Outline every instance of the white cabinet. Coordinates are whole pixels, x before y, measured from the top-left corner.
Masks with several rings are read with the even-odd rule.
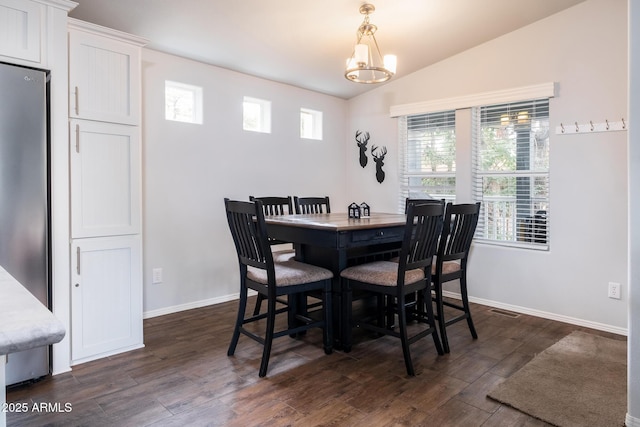
[[[44,31],[44,15],[46,14],[44,5],[36,2],[20,0],[0,0],[0,51],[2,55],[12,59],[25,60],[30,62],[41,63],[41,53],[42,35]]]
[[[141,157],[138,127],[82,120],[71,120],[70,125],[71,138],[70,155],[72,238],[95,237],[113,235],[136,234],[141,233]]]
[[[69,19],[69,138],[71,233],[71,314],[71,365],[126,351],[143,346],[143,290],[141,232],[141,191],[140,94],[141,89],[140,57],[143,40],[133,36],[73,19]]]
[[[140,123],[140,92],[141,88],[140,55],[140,43],[131,44],[131,37],[123,41],[113,37],[123,35],[108,29],[108,36],[96,32],[107,30],[70,19],[69,40],[69,59],[70,117],[109,122],[136,125]]]
[[[109,237],[73,240],[72,249],[72,287],[71,291],[72,319],[72,359],[78,363],[137,348],[142,347],[142,296],[141,245],[140,236],[115,236]]]

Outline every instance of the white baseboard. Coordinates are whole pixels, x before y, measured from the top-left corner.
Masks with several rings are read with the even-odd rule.
[[[628,336],[628,329],[566,316],[514,305],[506,304],[490,300],[470,297],[469,301],[475,303],[518,313],[530,315],[547,319],[603,331],[625,336]],[[240,294],[235,293],[214,298],[173,306],[167,307],[160,309],[144,312],[143,318],[146,319],[164,315],[226,302],[238,299]],[[460,299],[460,294],[448,291],[444,291],[443,296]],[[248,291],[250,296],[257,294],[253,291]]]
[[[628,427],[640,427],[640,418],[634,417],[627,413],[626,415],[625,422],[625,426]]]
[[[239,293],[230,294],[222,296],[188,303],[174,306],[167,307],[150,311],[143,312],[143,318],[146,319],[193,309],[222,303],[239,299]],[[256,292],[250,290],[248,293],[249,296],[256,295]]]
[[[506,304],[494,301],[479,298],[469,297],[469,301],[475,303],[514,312],[566,323],[621,335],[628,336],[628,329],[590,321],[582,319],[547,312],[514,305]],[[443,295],[448,297],[460,299],[460,294],[447,291],[443,291]]]

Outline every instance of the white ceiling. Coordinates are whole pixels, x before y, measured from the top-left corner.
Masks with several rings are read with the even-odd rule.
[[[115,0],[75,0],[79,5],[69,13],[72,17],[136,35],[150,40],[147,47],[237,71],[348,99],[374,87],[349,81],[344,78],[345,59],[351,54],[357,30],[363,19],[358,10],[362,0]],[[383,54],[395,54],[399,58],[396,79],[579,3],[585,0],[370,0],[376,9],[369,19],[378,27],[377,40]]]

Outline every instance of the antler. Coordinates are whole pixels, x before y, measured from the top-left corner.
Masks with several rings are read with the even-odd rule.
[[[377,146],[373,145],[372,144],[372,149],[371,151],[372,155],[376,160],[379,159],[383,159],[387,153],[387,149],[386,146],[383,146],[380,153],[379,154],[375,153],[378,148]]]
[[[366,145],[370,137],[369,132],[366,132],[362,133],[362,132],[358,130],[356,133],[355,137],[356,141],[360,144]],[[359,138],[362,136],[362,137],[360,140]]]

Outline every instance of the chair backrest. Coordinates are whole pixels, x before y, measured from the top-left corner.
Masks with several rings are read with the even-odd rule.
[[[459,260],[465,264],[478,221],[480,208],[480,202],[471,204],[456,204],[448,203],[445,212],[443,230],[438,250],[438,261],[444,262],[455,260]]]
[[[302,197],[294,196],[294,205],[296,214],[309,214],[330,213],[330,201],[328,196],[322,197]]]
[[[409,203],[407,210],[407,220],[404,233],[404,237],[400,253],[399,264],[399,280],[403,280],[404,274],[400,274],[407,270],[419,268],[423,269],[427,275],[431,275],[431,264],[438,248],[438,241],[442,231],[444,206],[440,203],[417,204]]]
[[[258,197],[250,196],[250,201],[262,201],[263,211],[265,215],[281,215],[294,214],[293,204],[291,196],[281,197]]]
[[[273,271],[273,257],[267,237],[265,220],[264,218],[263,207],[260,201],[251,202],[231,200],[225,197],[225,206],[228,223],[236,249],[241,269],[241,274],[245,274],[247,265]]]
[[[406,198],[405,203],[405,213],[406,215],[409,203],[420,204],[441,204],[444,208],[445,200],[445,199],[420,198]]]

